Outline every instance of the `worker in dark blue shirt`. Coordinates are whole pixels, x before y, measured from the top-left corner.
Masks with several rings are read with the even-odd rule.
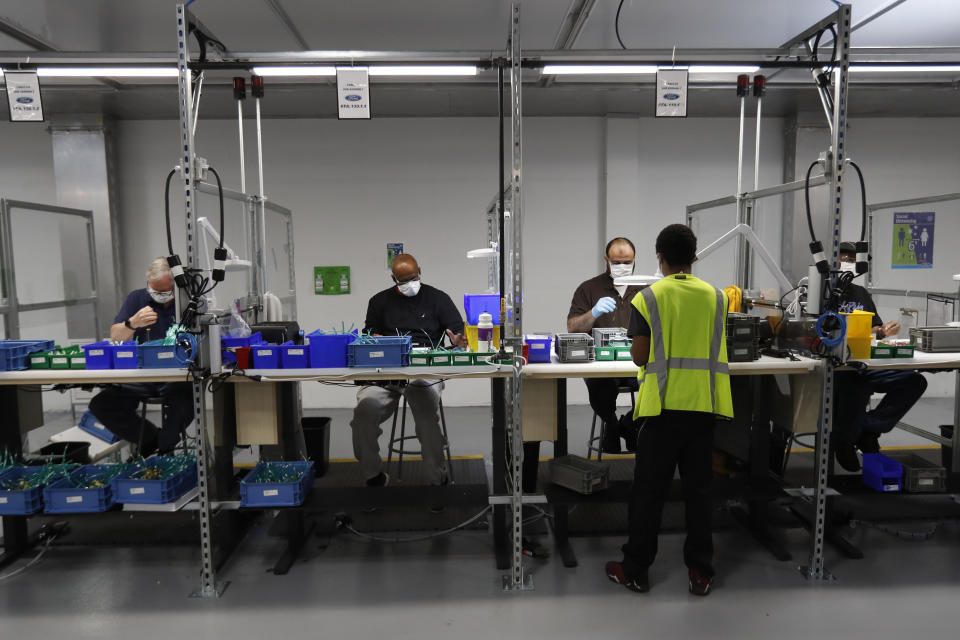
[[[411,407],[428,480],[432,484],[445,484],[448,480],[448,471],[443,451],[444,444],[439,421],[439,404],[443,383],[439,380],[416,379],[402,385],[396,382],[364,386],[357,394],[358,402],[351,422],[354,450],[367,486],[384,486],[389,479],[383,468],[379,447],[380,425],[394,413],[402,394]],[[410,335],[414,344],[431,347],[439,346],[446,336],[455,347],[465,348],[468,344],[464,331],[464,323],[459,311],[446,293],[421,282],[421,270],[415,258],[407,253],[393,258],[392,269],[393,286],[373,296],[369,302],[364,330],[374,335]]]
[[[160,384],[154,383],[112,385],[103,390],[92,399],[89,406],[91,413],[108,429],[121,438],[138,445],[139,455],[146,457],[155,452],[165,453],[173,450],[193,417],[192,386],[189,382]],[[165,338],[168,329],[175,323],[174,284],[166,258],[157,258],[150,263],[147,272],[147,287],[130,292],[110,328],[111,340],[121,342],[135,340],[139,343]],[[141,402],[149,398],[162,401],[162,428],[158,428],[148,420],[142,421],[138,412]]]

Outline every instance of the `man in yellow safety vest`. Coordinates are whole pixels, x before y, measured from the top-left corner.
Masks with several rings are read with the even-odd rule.
[[[713,428],[717,417],[732,418],[733,413],[725,339],[726,294],[689,273],[696,256],[696,237],[688,226],[673,223],[662,230],[656,240],[656,252],[664,278],[638,293],[633,300],[634,309],[628,334],[632,339],[631,353],[634,362],[641,367],[638,377],[640,386],[633,419],[641,421],[636,450],[634,483],[629,508],[628,540],[623,546],[623,562],[607,562],[605,569],[609,579],[639,593],[649,591],[648,569],[655,557],[663,508],[675,469],[679,466],[686,512],[687,538],[683,549],[691,594],[706,596],[713,584],[712,506],[708,491],[712,478]]]

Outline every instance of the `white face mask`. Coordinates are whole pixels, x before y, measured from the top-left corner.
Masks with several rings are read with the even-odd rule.
[[[630,263],[626,264],[610,264],[610,273],[613,278],[617,278],[632,275],[634,268],[634,263]]]
[[[845,272],[856,273],[856,263],[850,262],[840,261],[840,271]]]
[[[421,283],[419,279],[411,281],[398,284],[397,285],[398,290],[406,297],[412,297],[417,295],[421,287]]]
[[[152,299],[159,304],[165,304],[174,300],[174,291],[164,291],[162,292],[154,290],[153,288],[148,286],[147,291]]]

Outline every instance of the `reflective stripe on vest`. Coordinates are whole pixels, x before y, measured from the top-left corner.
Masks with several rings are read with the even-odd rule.
[[[716,377],[718,373],[728,375],[729,371],[728,365],[719,361],[720,346],[723,340],[723,326],[725,306],[723,302],[723,293],[716,289],[716,310],[713,335],[711,341],[709,358],[686,358],[674,357],[666,359],[662,327],[658,304],[653,290],[648,286],[640,292],[645,300],[650,317],[650,323],[654,360],[645,366],[645,375],[653,374],[657,375],[661,407],[665,406],[667,375],[669,369],[705,370],[710,372],[710,386],[711,410],[716,413]]]

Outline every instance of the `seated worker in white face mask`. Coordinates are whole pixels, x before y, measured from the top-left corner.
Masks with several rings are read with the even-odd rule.
[[[604,272],[580,284],[573,296],[567,319],[567,331],[573,333],[591,333],[593,328],[628,328],[632,309],[631,300],[643,287],[614,286],[614,279],[633,274],[635,251],[632,241],[624,237],[618,237],[609,241],[605,249],[604,260],[606,267]],[[624,386],[638,389],[636,375],[622,378],[585,378],[590,405],[604,425],[602,448],[607,453],[621,453],[620,437],[624,437],[628,450],[634,451],[637,432],[632,419],[632,406],[619,420],[616,415],[616,403],[619,387]]]
[[[107,388],[92,399],[89,406],[91,412],[107,428],[122,439],[141,445],[140,453],[145,457],[157,451],[165,453],[173,450],[193,417],[192,387],[190,383],[146,383],[115,385]],[[140,343],[164,338],[168,329],[175,322],[174,283],[166,258],[157,258],[150,263],[147,272],[147,288],[133,290],[127,297],[110,329],[110,338],[115,341],[135,340]],[[162,426],[159,430],[149,420],[145,422],[141,434],[141,421],[138,411],[142,398],[161,397],[165,400],[162,412]]]
[[[415,422],[416,435],[420,441],[423,460],[429,484],[445,484],[448,480],[438,409],[443,383],[438,380],[412,380],[405,384],[393,381],[363,387],[357,394],[358,401],[352,422],[354,451],[367,486],[385,486],[390,478],[383,470],[378,440],[382,432],[380,425],[393,415],[402,393],[406,398]],[[467,348],[468,344],[461,315],[449,296],[440,290],[421,282],[421,270],[415,258],[407,253],[395,256],[392,265],[393,286],[374,295],[369,301],[364,330],[374,335],[410,335],[415,346],[438,347],[446,335],[455,347]]]
[[[832,442],[837,460],[843,468],[855,472],[861,468],[856,449],[864,453],[876,453],[880,451],[879,436],[892,430],[922,395],[927,387],[927,380],[915,370],[860,370],[838,372],[836,376],[837,392],[837,404]],[[901,328],[897,321],[882,322],[869,292],[862,286],[851,283],[845,288],[838,311],[846,313],[861,310],[873,313],[873,333],[878,338],[895,337]],[[853,242],[841,242],[839,246],[840,267],[842,271],[856,272],[856,248]],[[870,398],[873,393],[885,394],[875,409],[867,410]]]

